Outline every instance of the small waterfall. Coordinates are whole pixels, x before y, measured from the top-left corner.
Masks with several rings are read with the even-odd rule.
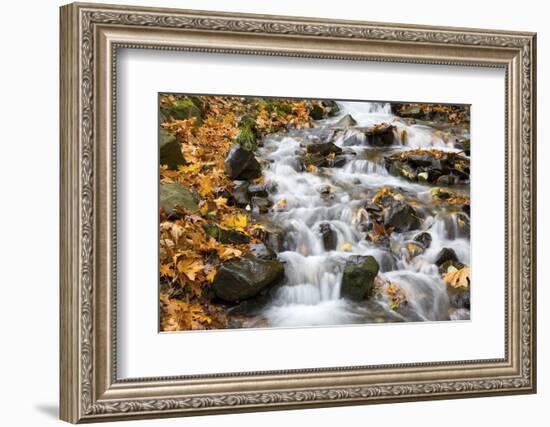
[[[303,142],[313,135],[314,129],[294,130],[285,137],[274,136],[266,138],[259,154],[265,160],[264,179],[274,190],[269,196],[275,206],[285,206],[267,214],[268,220],[285,230],[285,251],[278,254],[278,259],[285,263],[285,280],[262,313],[271,326],[298,326],[361,323],[366,321],[425,320],[449,320],[449,298],[434,261],[442,247],[453,248],[461,260],[469,264],[469,238],[460,231],[456,216],[443,212],[424,221],[422,228],[429,231],[433,239],[430,248],[420,255],[410,259],[396,255],[390,248],[374,244],[365,239],[365,234],[356,218],[358,208],[364,204],[366,197],[384,186],[395,187],[415,195],[421,203],[427,203],[431,197],[425,186],[389,175],[382,162],[383,156],[375,154],[382,150],[364,145],[345,147],[346,163],[341,167],[328,168],[323,172],[304,170],[299,159],[304,154]],[[340,288],[344,266],[348,257],[368,254],[376,258],[380,266],[380,276],[383,280],[397,284],[406,295],[409,304],[404,312],[396,313],[388,301],[369,301],[366,306],[345,300],[340,297]],[[340,114],[335,118],[321,121],[319,125],[329,127],[344,115],[349,113],[357,122],[357,127],[366,127],[385,122],[394,125],[401,143],[406,149],[432,147],[452,149],[434,130],[426,126],[408,125],[392,116],[390,103],[339,102]],[[411,233],[392,233],[393,243],[406,242],[413,237]],[[324,232],[329,234],[333,247],[326,248]],[[464,314],[454,311],[453,318],[465,318]],[[342,136],[333,143],[342,146]]]

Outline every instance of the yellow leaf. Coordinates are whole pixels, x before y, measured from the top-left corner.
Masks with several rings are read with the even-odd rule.
[[[248,219],[247,215],[241,214],[236,215],[228,215],[220,222],[220,226],[224,228],[236,229],[237,230],[244,231],[248,223]]]
[[[227,207],[227,203],[228,199],[224,197],[219,197],[215,199],[214,200],[214,201],[218,209],[220,209],[224,207]]]
[[[470,267],[464,267],[461,269],[456,271],[452,271],[445,274],[443,278],[444,282],[454,288],[461,288],[468,289],[470,285]]]
[[[185,258],[181,260],[177,263],[177,267],[178,271],[186,275],[190,280],[194,281],[196,277],[196,273],[202,270],[204,266],[203,267],[202,260]]]
[[[173,270],[171,265],[167,264],[161,264],[160,267],[160,275],[163,276],[174,277],[175,274]]]
[[[352,243],[348,242],[345,243],[344,243],[340,246],[340,250],[343,251],[351,251],[351,250],[353,247]]]
[[[212,192],[213,188],[213,186],[211,178],[207,176],[205,176],[200,178],[200,188],[199,192],[202,197],[204,197],[208,195]]]
[[[307,166],[307,172],[311,173],[315,173],[318,172],[318,168],[315,165],[311,164]]]
[[[210,283],[213,282],[213,281],[215,277],[217,272],[216,268],[212,268],[210,272],[207,274],[206,278]]]
[[[239,250],[231,247],[225,246],[220,245],[217,250],[218,254],[218,255],[222,261],[224,261],[233,258],[237,258],[241,256],[243,252]]]

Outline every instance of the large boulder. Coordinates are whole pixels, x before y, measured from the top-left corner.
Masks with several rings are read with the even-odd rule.
[[[181,148],[181,144],[177,140],[176,136],[172,134],[165,129],[161,128],[159,133],[160,157],[160,165],[167,165],[169,169],[176,170],[180,165],[184,165],[185,161],[182,154]]]
[[[393,227],[394,230],[398,232],[404,232],[417,229],[421,226],[421,221],[416,210],[406,203],[397,204],[391,207],[386,218],[385,225]]]
[[[199,208],[195,196],[184,186],[178,183],[168,183],[160,185],[160,205],[165,211],[169,218],[177,218],[181,216],[182,210],[186,210],[195,213],[199,212]]]
[[[371,294],[373,290],[374,282],[376,275],[378,274],[379,268],[378,264],[375,258],[371,256],[363,256],[359,257],[356,257],[348,261],[345,265],[341,285],[341,296],[355,301],[359,301],[368,298]]]
[[[259,259],[249,253],[240,259],[226,262],[219,268],[212,284],[212,289],[215,295],[219,298],[229,302],[237,302],[257,296],[263,290],[277,283],[284,276],[284,267],[282,263],[276,260],[271,260]]]
[[[230,179],[249,180],[255,179],[261,177],[261,167],[259,163],[252,152],[245,149],[236,144],[231,147],[224,163],[225,171]]]

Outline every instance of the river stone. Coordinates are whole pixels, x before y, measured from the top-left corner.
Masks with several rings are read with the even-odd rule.
[[[269,199],[262,197],[252,197],[251,200],[251,204],[258,209],[260,213],[265,213],[269,212],[269,208],[273,205],[271,201]]]
[[[346,114],[346,115],[336,122],[333,126],[336,127],[349,127],[356,126],[357,122],[350,114]]]
[[[330,167],[339,168],[343,167],[346,163],[347,162],[347,158],[343,155],[338,155],[333,158],[329,159],[327,159],[327,166]]]
[[[454,214],[458,229],[458,235],[461,237],[469,237],[470,235],[470,219],[468,215],[462,212],[459,212]]]
[[[330,251],[335,250],[337,246],[337,237],[335,232],[330,224],[325,222],[319,225],[319,230],[321,234],[324,248],[325,250]]]
[[[432,236],[427,232],[423,232],[418,234],[413,238],[414,241],[419,243],[426,248],[426,249],[430,247],[432,240]]]
[[[275,284],[284,274],[284,267],[282,263],[276,260],[265,260],[257,258],[251,254],[247,254],[240,259],[226,262],[221,265],[217,272],[212,285],[213,292],[219,298],[229,302],[238,302],[256,296],[264,289]]]
[[[233,200],[236,205],[240,207],[244,207],[250,204],[250,198],[248,193],[248,189],[251,184],[247,181],[234,181],[234,185],[231,193]]]
[[[416,229],[420,227],[421,222],[415,209],[410,206],[406,204],[400,204],[392,208],[391,208],[384,225],[393,227],[395,231],[400,232],[404,232]]]
[[[160,165],[167,165],[169,169],[176,170],[180,165],[184,165],[185,161],[182,154],[181,148],[181,144],[177,141],[176,136],[172,134],[165,129],[161,128],[159,133],[160,143]]]
[[[324,118],[325,112],[324,108],[320,105],[316,103],[315,103],[311,105],[311,108],[309,112],[310,117],[314,120],[320,120]]]
[[[249,180],[255,179],[261,177],[261,167],[259,163],[256,159],[253,153],[235,144],[230,149],[224,163],[225,171],[230,179]]]
[[[179,209],[186,209],[193,213],[199,212],[199,208],[193,194],[189,190],[179,183],[167,183],[160,185],[160,205],[169,217],[175,218],[180,217]]]
[[[276,253],[282,252],[284,250],[285,236],[285,230],[277,225],[270,223],[266,223],[268,224],[263,224],[264,228],[264,232],[261,236],[261,240],[265,243],[268,248],[272,250]]]
[[[458,183],[458,178],[454,176],[449,174],[450,175],[443,175],[438,177],[436,181],[436,185],[441,186],[449,186],[454,185]]]
[[[369,297],[373,289],[374,280],[379,271],[379,267],[375,258],[371,256],[365,256],[363,257],[358,257],[347,262],[343,274],[341,285],[341,296],[355,301],[359,301]]]
[[[337,103],[333,100],[324,100],[320,102],[324,108],[327,115],[331,117],[337,114],[340,110],[340,109]]]
[[[374,127],[366,131],[366,135],[367,141],[370,145],[377,147],[384,147],[389,146],[394,144],[395,136],[393,130],[394,130],[394,126],[387,124],[383,124]]]
[[[458,262],[458,258],[455,251],[453,249],[449,248],[442,248],[436,257],[435,262],[435,263],[438,267],[442,266],[445,262],[450,261]]]
[[[269,194],[267,190],[266,185],[262,184],[250,184],[248,188],[248,195],[251,197],[260,197],[267,198]]]
[[[338,154],[342,153],[342,149],[333,143],[329,141],[323,142],[315,140],[317,141],[310,142],[306,147],[307,154],[315,154],[323,156],[326,156],[330,154]]]
[[[215,225],[204,225],[205,233],[212,237],[221,243],[226,244],[242,244],[249,243],[251,239],[249,236],[243,233],[236,230],[226,229],[221,228]]]
[[[470,290],[462,288],[454,288],[448,285],[447,290],[450,301],[452,307],[460,309],[470,309]]]

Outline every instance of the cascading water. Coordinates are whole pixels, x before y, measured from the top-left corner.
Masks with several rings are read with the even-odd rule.
[[[428,126],[407,123],[392,115],[390,103],[338,102],[340,112],[337,117],[317,122],[316,129],[295,130],[283,135],[271,135],[266,138],[259,153],[267,165],[263,172],[265,181],[273,190],[269,196],[275,207],[267,216],[268,220],[285,230],[284,250],[278,253],[278,259],[285,263],[285,280],[262,311],[261,315],[270,326],[304,326],[399,321],[427,320],[431,321],[468,318],[467,310],[450,312],[450,303],[446,287],[434,262],[439,251],[444,247],[454,249],[462,261],[469,263],[469,236],[461,232],[453,215],[443,209],[426,217],[420,229],[413,232],[392,233],[389,247],[382,247],[367,240],[357,216],[367,194],[371,195],[383,187],[395,188],[417,199],[420,206],[429,195],[430,187],[414,183],[389,174],[383,164],[383,153],[418,148],[434,148],[458,151],[441,133]],[[371,127],[383,122],[390,123],[395,127],[397,145],[383,148],[371,147],[358,138],[355,144],[349,142],[350,129],[334,139],[334,143],[342,148],[346,163],[341,167],[333,167],[326,174],[304,169],[300,161],[304,143],[332,125],[349,113],[357,123],[355,127]],[[383,298],[358,303],[342,298],[340,289],[344,265],[349,258],[361,255],[371,255],[378,261],[381,279],[397,284],[405,292],[408,302],[407,309],[397,312],[391,308],[391,301]],[[410,240],[422,230],[428,230],[432,237],[431,245],[425,252],[411,259],[390,249]],[[333,234],[332,247],[327,249],[322,230],[328,226]]]

